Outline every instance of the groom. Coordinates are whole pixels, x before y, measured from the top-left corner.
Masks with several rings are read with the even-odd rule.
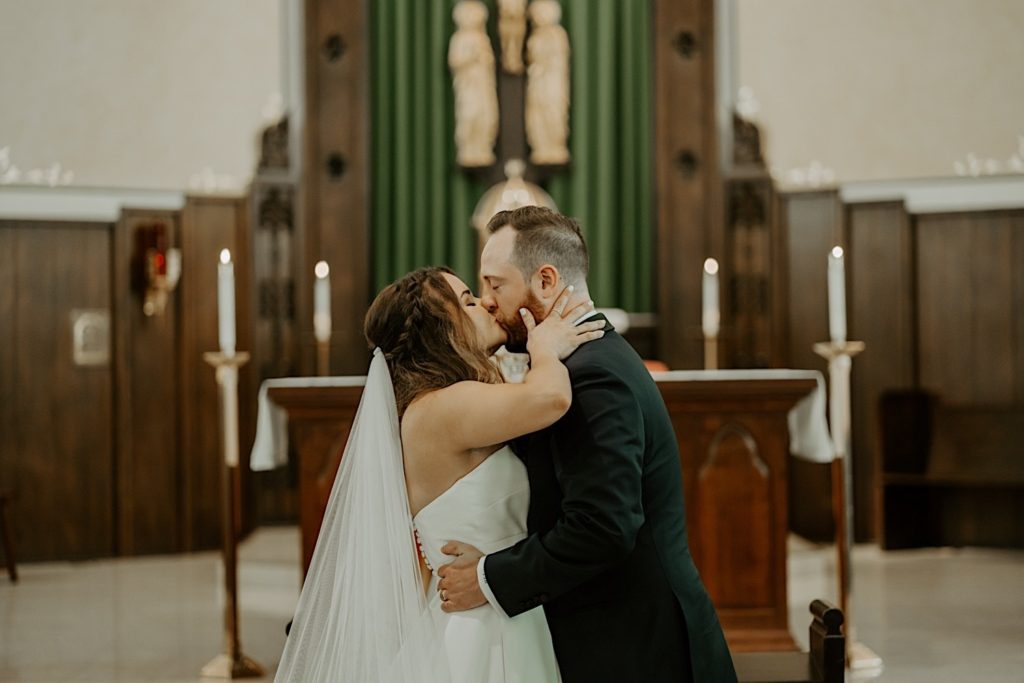
[[[444,550],[457,559],[439,570],[445,611],[462,611],[488,602],[509,618],[543,604],[564,682],[686,681],[735,683],[736,675],[718,619],[688,550],[679,455],[675,435],[659,390],[635,351],[606,322],[604,338],[585,344],[566,360],[574,398],[569,412],[554,426],[518,440],[514,447],[527,466],[531,491],[527,538],[512,547],[483,557],[473,546],[453,541]],[[588,254],[578,224],[572,218],[535,206],[498,213],[488,224],[490,236],[480,259],[485,305],[509,333],[509,345],[514,351],[525,346],[526,330],[518,310],[527,308],[538,322],[546,317],[561,290],[574,284],[576,297],[587,297]]]

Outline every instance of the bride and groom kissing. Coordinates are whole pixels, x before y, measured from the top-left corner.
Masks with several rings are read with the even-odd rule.
[[[482,296],[478,299],[449,269],[417,269],[382,290],[368,310],[364,330],[374,355],[277,674],[278,681],[415,681],[447,683],[694,681],[735,683],[736,676],[719,621],[692,559],[687,542],[681,472],[676,437],[658,389],[639,357],[588,300],[588,252],[577,221],[541,207],[524,207],[495,215],[481,257]],[[490,356],[502,345],[530,353],[530,370],[522,384],[505,383]]]

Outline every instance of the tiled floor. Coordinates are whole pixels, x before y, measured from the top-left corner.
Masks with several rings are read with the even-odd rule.
[[[0,681],[197,681],[199,669],[221,649],[222,581],[218,554],[204,554],[90,562],[22,565],[20,584],[12,585],[0,574]],[[934,550],[890,553],[864,546],[855,552],[855,617],[859,638],[884,658],[885,670],[878,680],[905,683],[1024,681],[1024,552]],[[294,528],[262,529],[240,547],[241,637],[244,651],[267,668],[269,681],[284,642],[283,626],[289,620],[298,589],[298,534]],[[792,633],[806,645],[807,605],[814,596],[835,600],[832,548],[812,546],[794,539],[791,547],[790,594]]]
[[[885,553],[874,546],[857,546],[853,559],[853,605],[851,611],[856,638],[884,659],[882,675],[853,676],[902,683],[976,683],[1001,682],[1024,683],[1024,552],[975,549],[931,549]],[[808,603],[816,596],[836,601],[833,548],[814,547],[794,539],[790,544],[789,589],[791,631],[803,647],[807,645]]]

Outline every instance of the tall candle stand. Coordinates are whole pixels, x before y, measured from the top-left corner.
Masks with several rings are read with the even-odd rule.
[[[866,646],[856,641],[850,608],[852,588],[850,551],[853,535],[852,466],[847,447],[849,440],[851,421],[850,396],[850,377],[853,357],[865,350],[865,342],[855,341],[814,343],[813,351],[828,361],[829,375],[829,422],[835,455],[835,459],[832,464],[833,510],[835,525],[840,606],[845,618],[847,653],[847,664],[852,669],[877,669],[882,667],[882,659]]]
[[[242,653],[239,636],[237,589],[237,543],[234,524],[234,512],[238,503],[238,490],[237,481],[239,464],[238,413],[238,369],[249,361],[249,354],[244,352],[229,354],[218,352],[203,353],[204,360],[215,368],[215,377],[220,389],[220,407],[223,456],[222,461],[222,514],[225,593],[224,628],[225,640],[225,652],[212,659],[200,672],[203,677],[230,679],[260,677],[265,673],[261,666]]]
[[[718,370],[718,336],[704,335],[704,370]]]
[[[330,376],[330,370],[329,360],[330,356],[330,343],[329,338],[326,340],[316,340],[317,360],[317,372],[318,376]]]

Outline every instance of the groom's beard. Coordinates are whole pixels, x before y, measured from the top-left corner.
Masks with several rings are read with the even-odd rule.
[[[499,324],[506,330],[508,337],[505,346],[510,352],[525,353],[528,336],[528,330],[517,308],[512,320],[505,319],[499,311],[496,317]],[[529,309],[538,325],[543,319],[545,310],[543,304],[531,290],[526,296],[526,300],[518,307]]]

